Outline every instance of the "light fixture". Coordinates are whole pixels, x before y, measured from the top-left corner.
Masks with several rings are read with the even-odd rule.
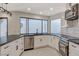
[[[12,13],[11,12],[7,10],[7,4],[9,3],[4,3],[6,7],[5,9],[3,6],[3,2],[1,7],[0,5],[0,12],[3,12],[9,14],[11,17],[12,15]]]
[[[32,10],[30,9],[32,8],[27,8],[28,11]]]
[[[50,11],[54,10],[52,9],[54,8],[50,8]]]
[[[39,13],[42,14],[42,12]]]

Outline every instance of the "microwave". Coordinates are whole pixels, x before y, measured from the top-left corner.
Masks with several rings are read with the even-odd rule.
[[[65,11],[65,19],[68,20],[74,20],[78,19],[78,4],[76,4],[72,6],[70,11],[69,9]]]

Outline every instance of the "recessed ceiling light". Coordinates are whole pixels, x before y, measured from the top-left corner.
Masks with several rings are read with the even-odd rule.
[[[42,12],[39,13],[42,14]]]
[[[51,12],[53,9],[54,8],[50,8]]]
[[[32,8],[28,8],[26,9],[30,11],[31,9]]]

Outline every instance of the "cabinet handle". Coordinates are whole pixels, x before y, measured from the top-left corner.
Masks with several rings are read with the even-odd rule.
[[[72,45],[72,47],[76,48],[76,46]]]
[[[3,48],[6,49],[10,46],[6,46],[6,47]]]
[[[42,41],[42,39],[39,40]]]
[[[18,44],[16,47],[16,50],[18,50]]]

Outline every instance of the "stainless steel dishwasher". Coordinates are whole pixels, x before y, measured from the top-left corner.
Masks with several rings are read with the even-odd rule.
[[[30,50],[34,48],[34,37],[32,36],[28,36],[30,37],[25,37],[24,42],[24,50],[27,51],[25,50]]]

